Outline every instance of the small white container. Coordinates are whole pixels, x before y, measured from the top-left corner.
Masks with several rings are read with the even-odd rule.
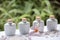
[[[18,23],[19,30],[22,35],[28,34],[30,29],[30,23],[28,22],[23,23],[25,22],[19,22],[21,23]]]
[[[42,32],[44,32],[44,22],[45,21],[41,20],[38,22],[36,19],[34,22],[33,20],[33,25],[32,29],[34,29],[37,25],[39,27],[39,31]]]
[[[47,25],[48,31],[52,31],[57,29],[57,25],[58,23],[57,19],[51,20],[53,19],[48,19],[47,21]]]
[[[16,24],[14,23],[11,24],[13,25],[9,25],[9,23],[6,23],[4,26],[4,30],[6,35],[8,36],[12,36],[15,35],[16,28]]]

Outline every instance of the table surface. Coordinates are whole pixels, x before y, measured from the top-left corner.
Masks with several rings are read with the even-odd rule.
[[[60,40],[60,35],[57,36],[53,34],[40,36],[28,36],[28,37],[25,35],[20,36],[22,35],[20,34],[18,29],[17,29],[15,34],[17,35],[13,36],[9,36],[9,37],[6,36],[4,31],[1,31],[0,34],[0,39],[1,37],[1,36],[7,37],[7,40]],[[45,25],[44,32],[47,32],[48,31],[46,26]],[[60,24],[59,25],[58,23],[57,28],[60,32]],[[30,29],[30,33],[32,31],[34,31]],[[2,40],[1,38],[0,40]]]

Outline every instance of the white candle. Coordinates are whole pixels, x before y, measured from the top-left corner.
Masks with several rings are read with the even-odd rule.
[[[23,23],[25,22],[20,22],[18,25],[20,33],[23,34],[28,34],[29,32],[30,27],[30,23],[29,22]]]
[[[52,31],[57,29],[57,25],[58,23],[57,19],[55,19],[54,15],[50,15],[50,17],[51,18],[47,19],[47,24],[46,22],[48,30],[48,31]]]
[[[57,29],[57,20],[55,18],[54,20],[48,19],[47,21],[47,25],[48,31],[55,30]]]
[[[7,36],[11,35],[15,35],[16,28],[16,24],[14,23],[11,24],[13,25],[9,25],[9,23],[7,23],[4,25],[4,29]]]
[[[44,21],[42,20],[41,19],[39,23],[36,19],[34,22],[33,20],[33,29],[37,26],[38,26],[38,30],[41,32],[45,31],[44,30]]]
[[[42,18],[40,16],[36,16],[36,20],[34,21],[33,22],[33,28],[32,26],[33,30],[37,25],[38,27],[39,32],[43,32],[44,30],[44,21],[40,19]]]
[[[16,28],[16,24],[11,21],[13,20],[9,19],[8,18],[8,22],[5,24],[4,25],[4,30],[6,35],[9,36],[15,35]]]

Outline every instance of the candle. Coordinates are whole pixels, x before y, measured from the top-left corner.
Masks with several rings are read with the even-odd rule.
[[[18,23],[19,30],[22,35],[28,34],[29,32],[30,27],[30,23],[28,22],[26,18],[22,18],[22,21]]]
[[[58,24],[57,20],[54,15],[50,15],[49,19],[47,19],[47,25],[48,31],[53,31],[57,30],[57,24]]]
[[[39,31],[42,32],[44,31],[44,21],[40,19],[42,18],[38,17],[40,16],[36,16],[36,20],[33,21],[33,25],[32,29],[35,30],[33,29],[37,26]],[[37,30],[36,29],[36,31],[37,31]]]
[[[8,19],[7,21],[8,22],[4,24],[4,30],[6,35],[9,36],[15,35],[16,28],[16,24],[14,23],[13,23],[12,19]]]

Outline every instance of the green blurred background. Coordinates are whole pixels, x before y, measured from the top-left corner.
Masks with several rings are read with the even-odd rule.
[[[21,18],[26,17],[28,20],[29,22],[30,20],[31,26],[34,19],[35,21],[35,16],[41,16],[44,21],[45,21],[45,26],[46,24],[46,18],[47,20],[50,14],[54,14],[58,20],[59,24],[60,22],[60,0],[0,0],[0,31],[3,31],[4,29],[4,24],[5,24],[7,19],[10,18],[12,18],[16,24],[20,21],[21,21]]]

